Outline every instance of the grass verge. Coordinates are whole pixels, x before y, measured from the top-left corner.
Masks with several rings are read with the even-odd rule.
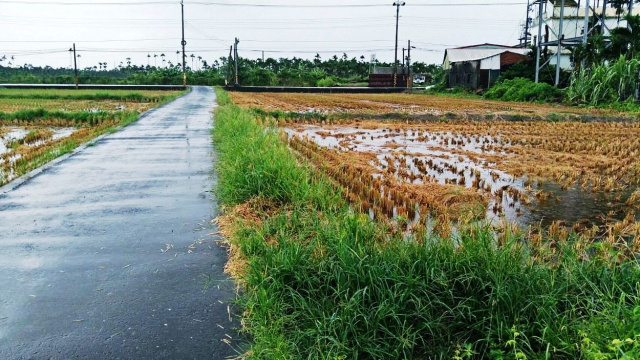
[[[552,263],[535,261],[528,246],[515,236],[508,236],[504,246],[497,247],[492,229],[480,227],[464,228],[455,239],[421,238],[410,241],[390,234],[385,227],[352,210],[326,176],[299,162],[276,130],[256,120],[255,114],[230,104],[225,93],[218,91],[223,105],[217,109],[214,141],[219,155],[217,165],[219,176],[217,194],[227,210],[220,222],[231,246],[231,257],[228,268],[242,289],[240,303],[244,311],[244,331],[253,339],[249,358],[260,359],[608,359],[638,358],[640,351],[639,267],[637,262],[616,263],[615,256],[584,259],[570,241],[553,247]]]

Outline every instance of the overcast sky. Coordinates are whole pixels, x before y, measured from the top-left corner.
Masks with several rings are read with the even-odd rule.
[[[393,62],[395,35],[395,8],[392,0],[336,0],[322,1],[300,0],[185,0],[187,55],[195,54],[210,62],[227,54],[235,36],[240,39],[239,52],[241,57],[259,58],[264,50],[266,57],[293,57],[314,58],[316,51],[325,59],[346,52],[349,57],[364,55],[369,60],[372,54],[382,61]],[[0,0],[0,56],[15,57],[14,64],[49,65],[55,67],[69,67],[72,61],[68,51],[74,41],[80,55],[78,67],[98,66],[98,62],[108,62],[109,69],[130,57],[135,64],[163,65],[160,55],[164,52],[166,61],[177,62],[176,51],[180,49],[181,24],[180,2],[172,0]],[[400,12],[399,48],[407,47],[407,39],[417,48],[412,51],[412,60],[441,64],[445,48],[482,43],[517,44],[526,12],[526,0],[408,0]]]

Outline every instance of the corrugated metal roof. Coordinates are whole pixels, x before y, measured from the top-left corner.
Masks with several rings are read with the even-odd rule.
[[[574,0],[565,0],[565,7],[574,7],[578,6],[578,3]],[[551,3],[555,5],[553,6],[561,6],[561,1],[559,0],[550,0]]]
[[[532,50],[528,49],[510,48],[507,49],[446,49],[448,59],[450,63],[454,63],[459,62],[480,60],[494,56],[500,54],[507,52],[518,53],[516,54],[526,55]]]

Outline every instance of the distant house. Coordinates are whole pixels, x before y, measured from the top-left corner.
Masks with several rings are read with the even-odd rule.
[[[460,86],[475,89],[483,88],[487,89],[493,85],[500,75],[502,71],[512,65],[530,59],[527,55],[531,50],[527,49],[491,44],[482,44],[449,49],[446,50],[443,65],[443,69],[448,72],[449,84],[450,87]]]

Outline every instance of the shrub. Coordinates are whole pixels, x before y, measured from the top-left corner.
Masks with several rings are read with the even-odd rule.
[[[332,77],[327,77],[318,81],[317,84],[318,87],[331,87],[336,85],[338,83],[337,82],[336,78],[331,76]]]
[[[530,102],[561,102],[563,97],[563,91],[553,86],[543,83],[536,83],[530,80],[522,78],[517,78],[510,80],[505,80],[496,84],[484,94],[485,99],[489,99],[509,101]]]

